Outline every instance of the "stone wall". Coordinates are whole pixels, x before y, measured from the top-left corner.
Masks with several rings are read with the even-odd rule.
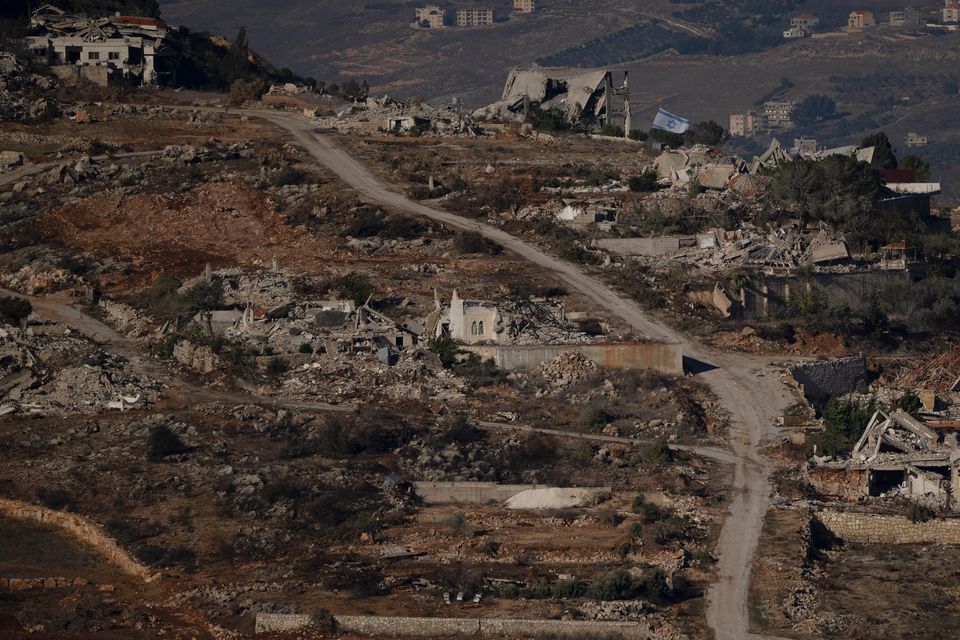
[[[856,391],[865,392],[867,388],[867,380],[866,359],[862,356],[811,362],[794,366],[789,369],[790,374],[801,387],[806,398],[814,402],[824,402],[831,397],[843,395]]]
[[[508,371],[518,369],[532,369],[563,354],[572,352],[579,353],[604,367],[639,370],[650,369],[669,375],[683,375],[683,357],[681,347],[675,344],[627,342],[612,342],[608,343],[572,345],[504,346],[468,346],[465,350],[475,353],[483,359],[492,358],[499,369]]]
[[[582,638],[619,636],[626,640],[663,640],[663,636],[655,632],[643,621],[591,621],[455,618],[392,617],[388,616],[336,616],[337,631],[366,635],[380,635],[418,637],[434,637],[440,635],[473,635],[486,636],[548,634],[575,639]],[[298,614],[267,614],[261,613],[256,616],[255,633],[296,630],[311,627],[313,616]]]
[[[0,514],[18,519],[35,521],[58,528],[83,543],[92,547],[101,555],[124,573],[140,578],[147,582],[155,580],[160,575],[138,561],[120,547],[97,525],[77,515],[56,511],[39,506],[8,499],[0,498]]]
[[[914,523],[901,516],[882,515],[825,510],[815,514],[815,518],[834,535],[844,541],[864,543],[897,544],[960,544],[960,519],[936,519],[921,523]]]

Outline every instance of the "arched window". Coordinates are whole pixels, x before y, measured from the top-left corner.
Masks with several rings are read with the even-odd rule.
[[[484,322],[480,321],[478,325],[478,335],[484,335]]]
[[[473,321],[471,325],[471,335],[475,335],[474,336],[478,334],[478,326],[476,321]]]

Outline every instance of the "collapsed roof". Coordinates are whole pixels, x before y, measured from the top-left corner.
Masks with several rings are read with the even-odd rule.
[[[605,70],[587,70],[576,68],[549,68],[532,65],[511,69],[500,100],[478,111],[477,116],[505,116],[509,113],[518,113],[523,111],[525,103],[538,104],[543,110],[558,109],[572,122],[584,115],[597,118],[607,113],[608,92],[612,89],[612,72]]]

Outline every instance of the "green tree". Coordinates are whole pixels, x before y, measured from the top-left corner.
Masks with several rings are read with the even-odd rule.
[[[910,169],[915,172],[918,180],[925,181],[931,176],[931,168],[929,162],[913,154],[911,154],[904,157],[899,161],[898,168],[905,169]]]
[[[849,156],[829,156],[820,161],[801,159],[780,164],[772,173],[766,194],[768,204],[798,217],[803,225],[812,219],[826,221],[839,226],[848,226],[858,223],[864,215],[870,212],[880,193],[879,175],[869,166]]]
[[[882,131],[877,133],[866,136],[861,143],[861,148],[875,147],[872,163],[872,167],[880,169],[890,169],[897,168],[897,160],[891,143],[885,132]]]
[[[836,105],[833,99],[825,95],[815,94],[806,97],[798,103],[793,115],[796,122],[802,125],[806,125],[829,117],[835,115],[837,110]]]
[[[29,301],[21,298],[13,297],[2,297],[0,300],[0,324],[15,325],[19,325],[29,316],[32,311],[32,306]]]
[[[724,139],[725,132],[722,126],[713,120],[699,122],[693,125],[683,136],[683,140],[688,144],[703,144],[711,146],[716,146]]]
[[[628,186],[631,191],[638,192],[650,192],[658,190],[659,186],[658,184],[659,176],[655,170],[648,168],[643,171],[639,176],[631,176],[628,180]]]
[[[338,285],[338,294],[342,298],[352,300],[359,306],[365,303],[373,292],[373,285],[367,275],[359,272],[351,272],[340,278]]]

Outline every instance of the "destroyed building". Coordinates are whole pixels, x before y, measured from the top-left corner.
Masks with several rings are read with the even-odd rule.
[[[26,38],[26,46],[37,58],[50,66],[54,73],[65,79],[85,79],[103,86],[123,81],[144,84],[173,83],[173,66],[170,62],[169,33],[167,24],[161,20],[147,17],[118,15],[110,18],[93,19],[70,15],[52,5],[43,5],[31,15],[31,32]]]
[[[427,334],[436,336],[447,335],[459,342],[466,344],[551,344],[566,343],[575,344],[590,340],[567,320],[564,304],[544,299],[513,299],[496,303],[491,301],[461,298],[454,289],[449,307],[445,307],[435,297],[435,310],[425,321]]]
[[[557,110],[571,123],[584,122],[594,125],[611,124],[615,115],[622,114],[625,122],[624,130],[629,130],[629,104],[626,78],[622,87],[614,88],[612,71],[608,70],[591,70],[576,68],[550,68],[533,65],[514,68],[510,71],[500,100],[473,113],[479,119],[497,119],[520,120],[526,115],[532,105],[546,111]],[[624,96],[622,109],[615,105],[616,96]]]
[[[949,425],[928,425],[901,409],[889,413],[879,410],[874,413],[848,459],[840,460],[814,457],[808,470],[808,477],[821,492],[848,500],[857,500],[867,497],[904,497],[940,507],[957,508],[956,496],[960,486],[960,447],[955,429]]]

